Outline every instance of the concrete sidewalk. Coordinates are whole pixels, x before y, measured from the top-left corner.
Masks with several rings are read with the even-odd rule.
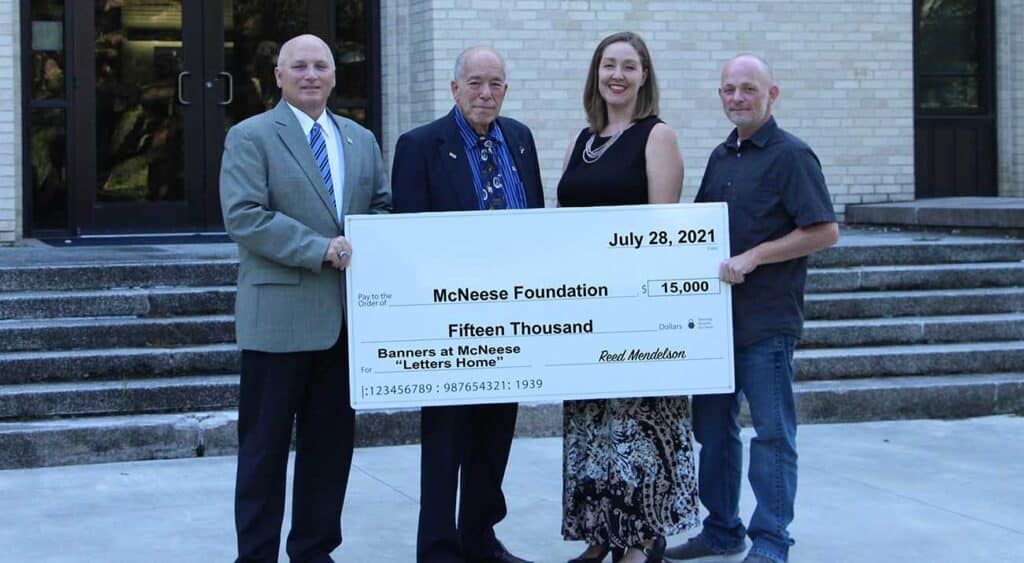
[[[957,421],[904,421],[800,426],[801,468],[796,520],[790,529],[797,542],[791,552],[791,562],[1024,562],[1024,417],[991,417]],[[235,458],[221,457],[0,471],[0,562],[225,562],[234,559],[232,501]],[[333,556],[340,562],[413,562],[417,513],[419,451],[417,445],[357,449],[344,516],[345,543]],[[514,443],[506,483],[509,511],[497,534],[513,552],[541,563],[562,562],[582,551],[582,544],[563,542],[560,535],[561,439],[519,439]],[[745,488],[741,513],[748,518],[754,502],[750,490]]]

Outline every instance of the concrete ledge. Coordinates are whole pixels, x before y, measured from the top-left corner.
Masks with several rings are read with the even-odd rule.
[[[897,225],[918,227],[954,228],[1024,230],[1024,198],[998,197],[962,197],[958,198],[938,198],[901,202],[847,205],[845,219],[848,224]]]
[[[232,410],[200,413],[87,418],[6,424],[0,432],[0,469],[7,469],[121,461],[231,455],[237,450],[237,413]],[[814,423],[923,418],[959,418],[1013,413],[1024,414],[1024,373],[1006,373],[864,379],[841,381],[799,382],[794,385],[800,424]],[[419,443],[419,409],[358,413],[356,424],[356,447]],[[562,435],[562,403],[526,403],[520,406],[516,437],[549,437]],[[749,427],[749,418],[745,406],[741,418]]]

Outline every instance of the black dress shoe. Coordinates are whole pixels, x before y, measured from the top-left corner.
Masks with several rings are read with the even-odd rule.
[[[511,554],[499,541],[495,548],[494,554],[488,557],[473,560],[473,563],[533,563],[529,561]]]

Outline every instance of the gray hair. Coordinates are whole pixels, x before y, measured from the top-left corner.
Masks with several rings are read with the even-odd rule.
[[[505,74],[506,81],[508,72],[503,56],[493,48],[478,45],[467,48],[460,53],[455,60],[453,71],[453,80],[458,81],[465,77],[462,74],[464,60],[466,56],[472,53],[483,51],[491,53],[497,57],[500,61]]]

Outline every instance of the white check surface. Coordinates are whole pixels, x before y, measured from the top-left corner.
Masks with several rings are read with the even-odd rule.
[[[727,208],[724,203],[346,216],[346,234],[354,248],[353,262],[347,271],[351,403],[356,410],[440,405],[719,393],[733,391],[732,325],[730,287],[718,281],[718,264],[729,256]]]

